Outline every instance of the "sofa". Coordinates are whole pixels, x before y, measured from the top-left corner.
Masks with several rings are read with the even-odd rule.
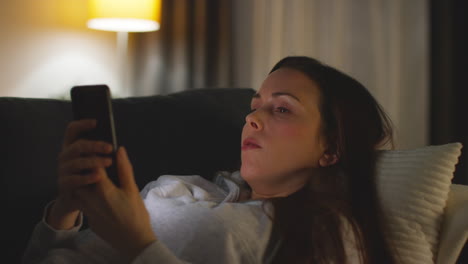
[[[240,165],[240,136],[245,117],[250,108],[250,100],[255,91],[249,88],[226,88],[220,89],[206,88],[185,91],[171,94],[113,99],[115,122],[118,144],[126,147],[135,172],[137,184],[141,188],[148,182],[164,174],[191,175],[197,174],[210,179],[216,171],[226,170],[230,171],[237,170]],[[42,215],[44,206],[56,196],[56,159],[60,151],[66,124],[72,120],[71,103],[64,99],[43,99],[0,97],[1,143],[0,173],[6,199],[5,231],[3,236],[6,247],[6,263],[18,263],[33,228]],[[467,209],[463,202],[468,200],[468,186],[445,184],[445,188],[440,217],[436,220],[438,241],[445,237],[444,251],[451,251],[450,236],[441,233],[451,232],[460,233],[452,227],[447,227],[443,224],[456,222],[455,227],[461,229],[462,233],[468,230],[462,223]],[[408,151],[383,153],[382,158],[388,163],[382,162],[379,168],[380,173],[390,179],[395,179],[392,169],[408,157]],[[437,158],[440,153],[459,151],[460,146],[451,145],[444,147],[425,149],[411,156],[423,155],[422,162],[430,155]],[[468,263],[462,241],[458,241],[455,247],[455,252],[450,252],[453,263]],[[451,162],[444,173],[449,179],[455,165]],[[380,181],[382,190],[396,182]],[[398,205],[405,202],[392,200],[395,210],[400,211]],[[434,262],[441,263],[435,251],[431,258]],[[440,248],[437,241],[436,252]]]
[[[197,174],[209,178],[218,170],[236,170],[240,163],[240,137],[245,115],[249,112],[250,100],[254,92],[252,89],[201,89],[166,95],[113,99],[113,107],[118,144],[126,147],[134,168],[137,183],[141,188],[148,182],[163,174]],[[71,102],[65,100],[16,98],[0,98],[0,119],[3,123],[1,131],[1,175],[7,202],[7,220],[5,241],[7,245],[7,259],[15,260],[7,263],[17,263],[35,224],[41,217],[44,205],[56,196],[56,159],[60,151],[66,125],[72,120]]]

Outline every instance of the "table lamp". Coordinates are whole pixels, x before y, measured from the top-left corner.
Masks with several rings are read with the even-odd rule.
[[[92,29],[117,32],[117,48],[120,71],[121,83],[121,89],[124,95],[130,95],[126,85],[126,64],[128,44],[128,32],[144,32],[155,31],[160,28],[161,6],[161,0],[88,0],[89,18],[87,26]]]

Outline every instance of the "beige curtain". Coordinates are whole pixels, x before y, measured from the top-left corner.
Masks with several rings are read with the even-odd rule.
[[[234,5],[234,78],[236,86],[242,86],[258,88],[272,66],[281,58],[288,55],[305,55],[314,57],[349,74],[359,80],[368,88],[387,111],[395,124],[397,148],[407,148],[426,145],[428,141],[428,102],[429,98],[428,79],[429,60],[428,35],[428,0],[254,0],[235,0]]]
[[[163,94],[190,89],[206,87],[226,87],[232,85],[231,38],[231,1],[227,0],[164,0],[162,4],[162,16],[161,29],[156,32],[132,35],[132,43],[134,71],[132,84],[133,90],[133,95],[141,95]]]

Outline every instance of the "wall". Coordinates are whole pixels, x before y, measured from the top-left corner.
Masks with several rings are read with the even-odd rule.
[[[116,34],[112,32],[97,31],[86,28],[87,10],[86,0],[3,0],[0,11],[0,21],[2,36],[0,42],[0,96],[31,97],[46,97],[59,98],[68,97],[69,89],[74,85],[101,83],[108,84],[115,95],[120,94],[118,70],[116,64]]]
[[[407,1],[403,0],[275,0],[235,0],[234,5],[234,31],[235,47],[233,56],[235,60],[234,80],[238,81],[237,86],[259,88],[263,80],[276,62],[284,56],[295,55],[304,55],[314,57],[349,74],[365,85],[387,112],[395,125],[396,148],[409,148],[427,145],[429,130],[429,91],[428,86],[429,58],[428,1],[424,0]]]
[[[355,0],[351,1],[339,0],[237,0],[233,2],[234,12],[234,74],[235,86],[258,88],[269,70],[278,59],[284,56],[302,54],[315,57],[350,74],[365,84],[389,113],[396,126],[398,147],[412,147],[426,145],[428,141],[428,59],[427,0],[408,1],[400,0]],[[112,32],[95,31],[86,28],[86,0],[3,0],[0,15],[2,37],[0,41],[0,96],[39,97],[66,97],[71,86],[80,84],[107,83],[111,88],[115,96],[124,95],[116,47],[116,34]],[[126,79],[135,81],[130,76]]]

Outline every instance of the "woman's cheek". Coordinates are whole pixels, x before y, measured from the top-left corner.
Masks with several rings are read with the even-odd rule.
[[[292,148],[298,152],[303,152],[300,150],[316,149],[317,145],[316,136],[318,132],[311,126],[306,126],[303,124],[290,124],[292,123],[286,125],[278,126],[276,132],[277,137],[281,145],[288,149]]]
[[[289,139],[300,138],[304,136],[305,136],[305,129],[299,125],[288,123],[289,124],[280,125],[282,126],[278,127],[277,133],[282,137]]]

